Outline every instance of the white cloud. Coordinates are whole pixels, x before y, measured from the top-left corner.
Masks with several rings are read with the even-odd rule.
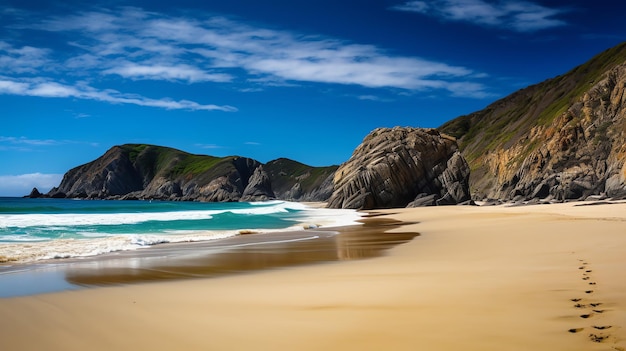
[[[378,102],[389,101],[378,96],[372,95],[361,95],[356,97],[360,100],[370,101],[374,101]]]
[[[0,143],[7,143],[17,145],[24,145],[39,146],[46,145],[44,146],[51,145],[57,145],[61,143],[57,140],[47,139],[32,139],[24,137],[14,137],[0,136]]]
[[[455,90],[459,83],[475,79],[480,73],[467,68],[416,57],[395,55],[375,46],[358,44],[332,38],[300,34],[288,31],[262,28],[220,17],[205,17],[201,20],[188,17],[175,17],[128,7],[112,11],[87,12],[46,19],[23,27],[68,35],[73,38],[68,44],[76,50],[68,57],[64,57],[58,69],[68,69],[68,75],[84,76],[113,75],[132,80],[160,80],[166,82],[201,83],[247,83],[250,90],[259,86],[290,85],[310,82],[332,84],[355,85],[371,88],[397,88],[415,91],[436,90],[450,91],[455,95],[465,94],[467,90]],[[131,103],[169,108],[203,109],[200,103],[169,102],[162,99],[131,98],[122,93],[91,92],[71,84],[42,86],[39,94],[55,94],[120,103]],[[33,86],[14,86],[4,89],[5,93],[22,89],[32,93]],[[469,92],[471,97],[483,93],[486,87],[474,81],[475,91]],[[235,108],[210,105],[215,110],[231,111]],[[412,2],[413,8],[420,8],[420,2]]]
[[[166,98],[158,99],[152,99],[139,95],[122,93],[112,89],[100,90],[84,84],[78,84],[74,86],[70,86],[54,82],[41,82],[38,80],[26,80],[18,82],[0,78],[0,94],[22,95],[26,96],[47,97],[61,98],[68,97],[106,102],[118,104],[131,104],[140,106],[155,107],[174,110],[205,110],[207,111],[216,110],[228,112],[238,111],[235,107],[224,105],[200,104],[196,102],[187,100],[181,100],[177,101]]]
[[[551,8],[527,1],[503,1],[489,2],[482,0],[435,0],[431,1],[409,1],[403,4],[392,7],[393,10],[421,13],[451,21],[463,21],[485,26],[491,26],[521,32],[529,32],[566,25],[566,22],[554,17],[568,11],[564,9]]]
[[[51,51],[47,49],[33,47],[29,46],[15,47],[3,41],[0,41],[0,71],[7,72],[7,71],[21,74],[28,73],[34,73],[46,70],[51,65],[51,61],[49,58]]]
[[[130,63],[129,63],[103,71],[104,74],[117,74],[124,77],[132,79],[150,79],[154,80],[187,81],[191,83],[207,81],[220,82],[228,82],[232,80],[232,76],[221,73],[209,73],[185,64],[173,65],[161,65],[157,64],[153,65]]]
[[[225,147],[215,144],[195,144],[195,146],[204,149],[220,149]]]
[[[42,194],[48,192],[51,188],[59,185],[63,176],[62,174],[53,174],[31,173],[33,174],[11,175],[6,175],[0,176],[0,196],[14,196],[18,197],[28,195],[35,186]]]

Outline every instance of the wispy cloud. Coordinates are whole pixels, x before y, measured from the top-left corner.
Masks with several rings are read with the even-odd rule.
[[[52,50],[27,46],[15,47],[4,41],[0,41],[0,70],[4,72],[11,72],[19,74],[28,73],[34,73],[42,71],[52,62],[49,56]]]
[[[360,95],[356,97],[358,98],[356,99],[367,101],[386,102],[390,100],[386,99],[385,99],[375,95]]]
[[[21,196],[28,195],[32,189],[36,187],[40,192],[45,193],[49,191],[53,187],[59,185],[63,176],[62,174],[53,174],[31,173],[32,174],[12,175],[0,175],[0,196]]]
[[[58,145],[63,143],[57,140],[47,139],[32,139],[24,137],[14,137],[0,136],[0,144],[4,144],[23,145],[41,146]]]
[[[29,152],[36,150],[40,147],[58,146],[65,145],[83,145],[95,147],[100,145],[96,142],[90,142],[62,139],[37,139],[20,136],[22,137],[8,136],[0,136],[0,150],[15,150]]]
[[[467,97],[485,94],[486,87],[476,81],[479,73],[468,68],[422,58],[394,55],[379,47],[359,44],[338,39],[255,26],[218,16],[204,16],[200,19],[184,16],[171,16],[128,7],[112,10],[102,10],[45,18],[20,26],[70,38],[67,42],[67,52],[60,53],[41,48],[36,54],[36,58],[49,60],[53,56],[58,70],[67,70],[67,76],[89,77],[91,86],[82,86],[48,79],[42,87],[14,76],[2,83],[4,93],[61,96],[158,107],[234,111],[230,106],[210,105],[189,101],[173,101],[137,96],[133,97],[121,92],[95,88],[94,77],[113,76],[134,80],[147,80],[193,84],[232,84],[231,88],[241,90],[241,84],[247,84],[244,91],[273,86],[295,86],[308,83],[355,85],[370,88],[395,88],[414,91],[441,90],[457,95],[468,93],[467,89],[459,89],[460,83],[472,81],[474,90]],[[22,70],[34,69],[32,64],[25,64]]]
[[[215,144],[195,144],[195,146],[204,149],[220,149],[225,147]]]
[[[229,112],[238,111],[235,107],[224,105],[220,106],[216,105],[204,105],[193,101],[185,100],[175,101],[167,98],[161,99],[152,99],[140,95],[123,93],[112,89],[100,90],[79,82],[74,85],[67,85],[51,81],[43,81],[40,79],[24,79],[21,81],[16,81],[0,78],[0,94],[4,94],[54,98],[74,98],[92,100],[117,104],[131,104],[141,106],[155,107],[173,110],[181,109],[186,110],[217,110]]]
[[[216,82],[229,82],[234,78],[230,75],[221,73],[209,73],[185,64],[174,65],[162,64],[138,64],[129,62],[102,72],[105,74],[116,74],[126,78],[142,80],[156,80],[185,81],[190,83],[211,81]]]
[[[555,17],[569,10],[562,8],[551,8],[531,2],[523,1],[503,1],[489,2],[482,0],[434,0],[432,1],[411,1],[392,7],[393,10],[415,12],[451,21],[457,21],[468,22],[484,26],[496,27],[519,32],[530,32],[567,25],[566,22]]]

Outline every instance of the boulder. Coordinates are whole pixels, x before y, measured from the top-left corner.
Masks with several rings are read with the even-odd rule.
[[[431,204],[444,205],[461,203],[470,199],[469,186],[469,167],[458,151],[458,146],[453,138],[443,135],[433,129],[405,128],[379,128],[370,133],[357,148],[350,159],[339,167],[334,176],[334,190],[328,202],[328,207],[335,208],[370,209],[400,207]]]

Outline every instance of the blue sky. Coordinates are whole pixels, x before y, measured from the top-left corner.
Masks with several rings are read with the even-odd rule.
[[[296,0],[162,1],[0,1],[0,196],[22,196],[34,186],[45,192],[59,183],[64,171],[97,158],[115,144],[146,143],[173,147],[193,153],[219,156],[240,155],[266,162],[283,156],[316,166],[339,164],[348,159],[354,149],[373,128],[400,126],[436,127],[453,118],[482,109],[490,103],[528,85],[562,74],[626,38],[625,6],[615,1],[504,1],[470,0],[396,1],[389,0],[305,1]]]

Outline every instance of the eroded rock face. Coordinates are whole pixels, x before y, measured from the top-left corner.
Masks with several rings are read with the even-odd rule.
[[[626,63],[611,70],[606,76],[587,91],[562,114],[555,118],[551,125],[534,127],[527,137],[509,148],[488,155],[489,164],[498,176],[498,180],[487,195],[492,198],[529,200],[534,199],[575,200],[597,195],[618,198],[626,198]],[[524,151],[528,154],[517,167],[506,166],[516,164],[507,160],[524,155]],[[527,152],[525,145],[538,145],[534,150]]]
[[[457,138],[463,154],[472,167],[471,186],[474,198],[479,200],[530,201],[559,201],[603,198],[626,199],[626,42],[597,55],[587,62],[562,75],[522,89],[489,105],[484,109],[448,122],[438,129]]]
[[[59,187],[52,189],[48,194],[53,197],[86,198],[86,197],[99,198],[110,196],[122,195],[137,191],[142,190],[142,175],[138,173],[132,162],[125,155],[123,151],[120,147],[113,147],[106,152],[103,156],[87,164],[72,169],[65,174]]]
[[[435,204],[455,204],[469,200],[469,167],[459,152],[454,139],[443,135],[435,130],[396,127],[392,129],[386,128],[379,128],[370,133],[356,149],[349,161],[340,166],[334,177],[334,189],[327,206],[334,208],[367,209],[401,207],[405,207],[416,199],[431,195]]]
[[[253,174],[250,178],[248,184],[244,190],[242,195],[239,201],[251,202],[254,201],[266,201],[275,198],[271,185],[271,181],[267,173],[263,170],[263,166],[258,166],[255,170]]]

